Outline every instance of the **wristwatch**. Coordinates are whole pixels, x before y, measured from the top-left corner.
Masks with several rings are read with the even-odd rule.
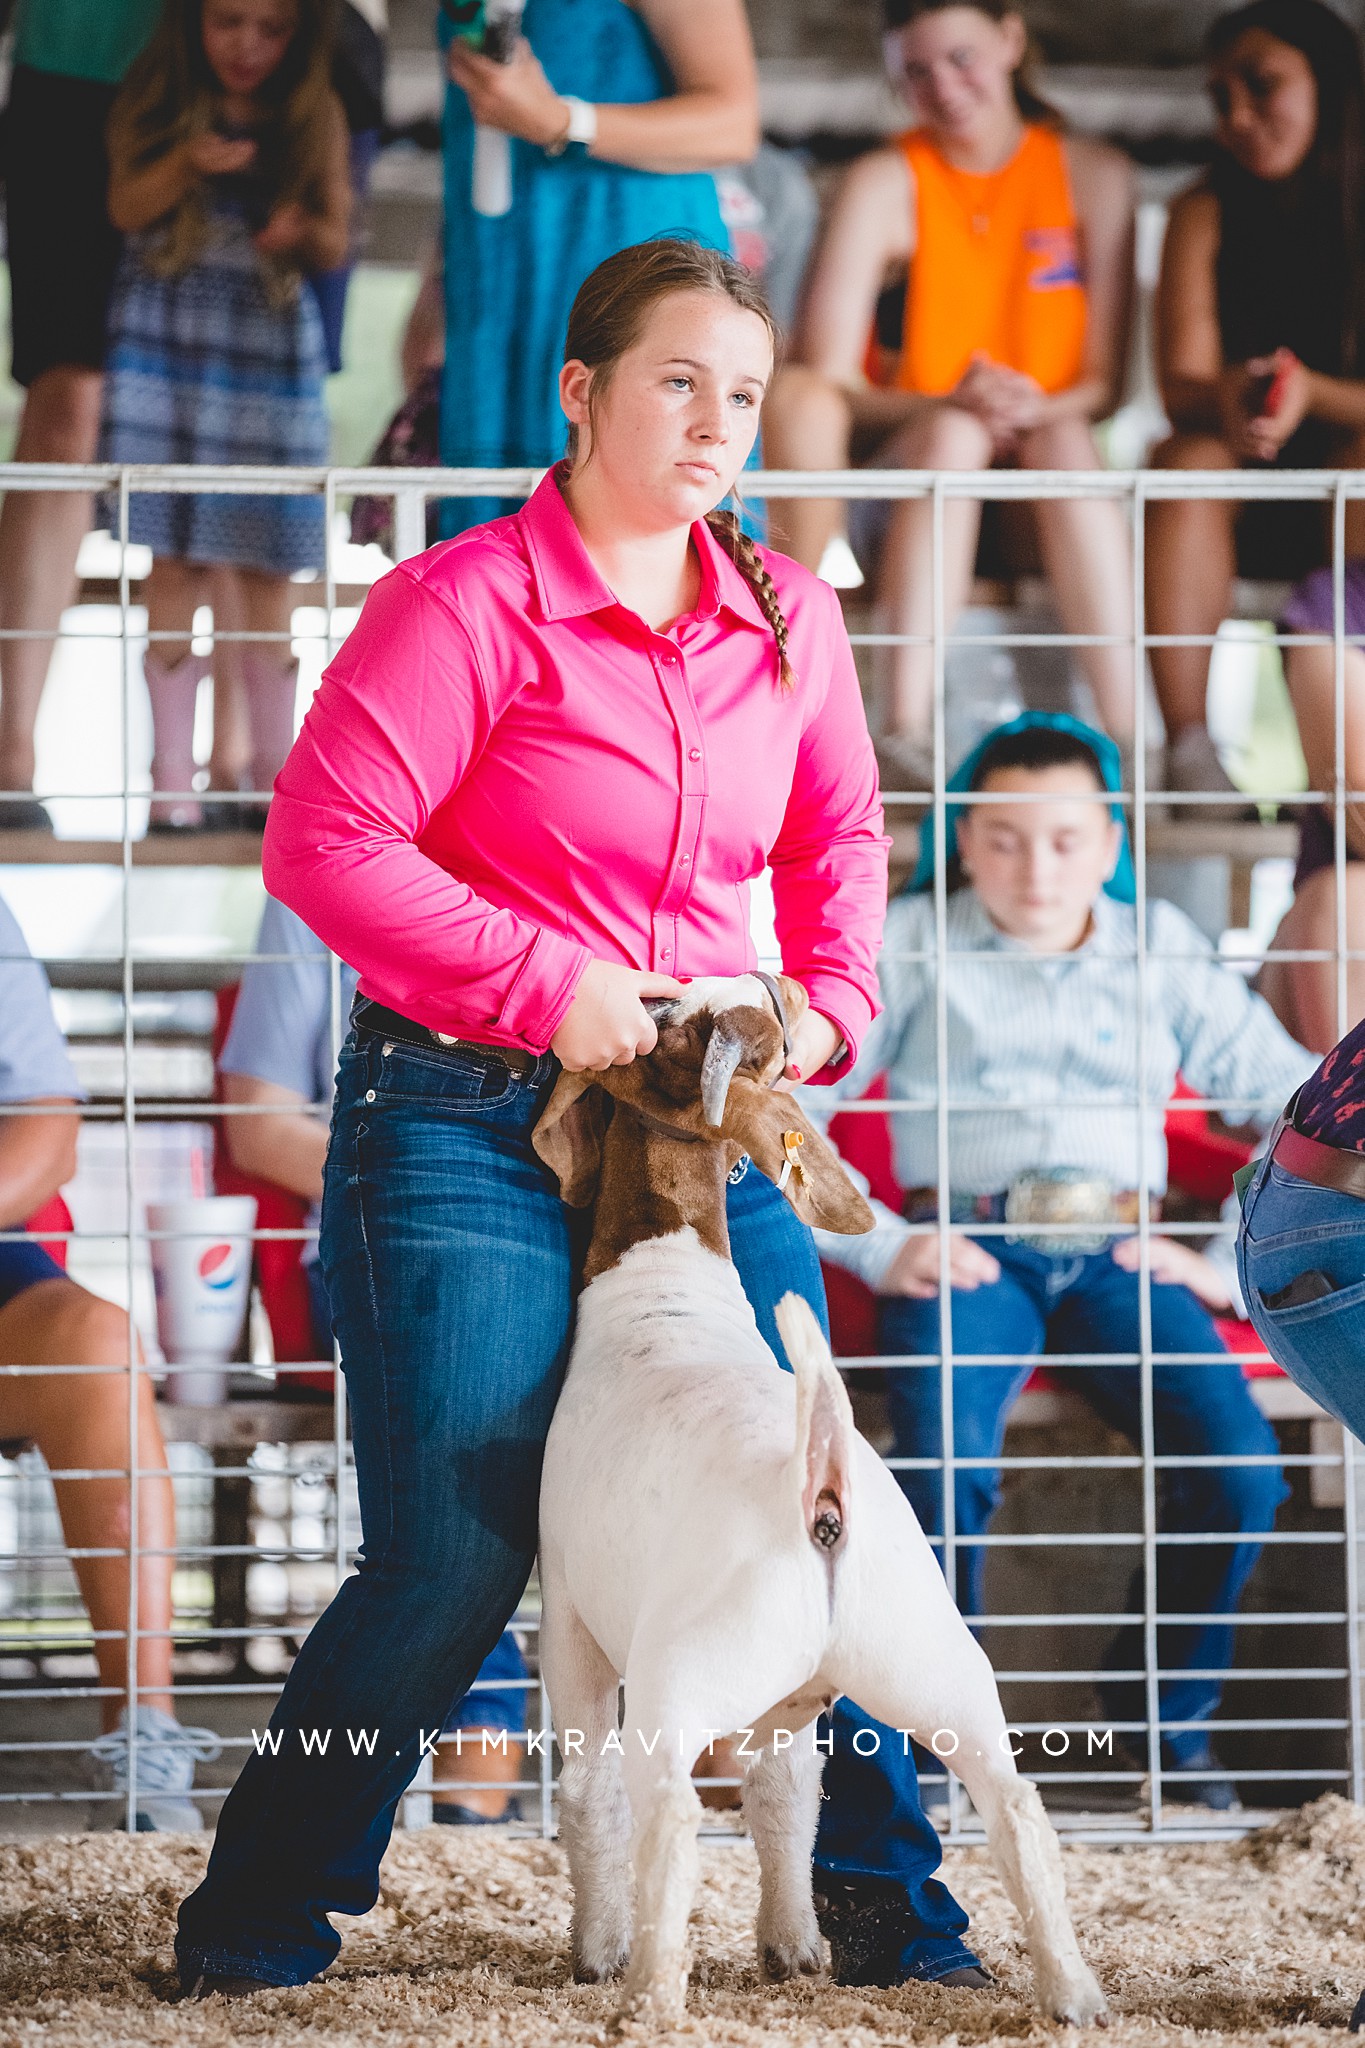
[[[598,127],[598,113],[595,105],[573,96],[563,96],[563,103],[567,110],[566,124],[561,134],[553,141],[543,145],[546,154],[553,157],[561,156],[570,143],[579,143],[589,148],[596,139]]]

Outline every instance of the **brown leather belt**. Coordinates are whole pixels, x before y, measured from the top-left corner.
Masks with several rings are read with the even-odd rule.
[[[485,1063],[498,1062],[514,1075],[524,1076],[537,1065],[537,1056],[522,1048],[496,1045],[438,1034],[432,1030],[380,1004],[361,997],[353,1008],[351,1020],[354,1025],[388,1039],[425,1050],[476,1058]]]
[[[1301,1133],[1287,1124],[1274,1144],[1271,1158],[1288,1172],[1315,1184],[1365,1200],[1365,1155],[1329,1145]]]

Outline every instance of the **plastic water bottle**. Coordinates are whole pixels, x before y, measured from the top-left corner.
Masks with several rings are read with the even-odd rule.
[[[510,137],[503,131],[475,124],[471,203],[475,212],[488,219],[502,217],[510,210],[512,198]],[[484,0],[481,53],[500,63],[510,63],[518,44],[524,0]]]

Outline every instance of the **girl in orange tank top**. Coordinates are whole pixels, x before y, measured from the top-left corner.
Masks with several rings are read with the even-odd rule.
[[[981,175],[950,164],[924,130],[909,131],[897,141],[914,186],[916,242],[907,291],[901,349],[893,383],[902,390],[941,395],[953,390],[978,354],[1030,377],[1048,394],[1075,385],[1082,371],[1087,314],[1077,223],[1063,141],[1056,129],[1031,123],[1018,148],[1001,169]]]
[[[1082,472],[1102,466],[1092,427],[1114,409],[1122,379],[1133,272],[1132,168],[1117,150],[1067,133],[1027,84],[1027,30],[1011,0],[884,0],[886,64],[916,126],[848,168],[831,207],[810,274],[792,361],[765,404],[765,459],[772,468],[841,469],[854,461],[894,469],[966,472],[994,467]],[[876,598],[875,628],[887,636],[878,679],[883,784],[903,790],[929,786],[937,623],[948,630],[971,592],[981,504],[951,495],[938,514],[926,498],[857,503],[810,499],[771,505],[774,537],[809,567],[818,568],[832,539],[846,529]],[[1049,498],[1030,508],[1063,630],[1083,642],[1075,652],[1110,734],[1126,741],[1133,725],[1131,543],[1125,510],[1113,500]],[[958,668],[949,656],[950,748],[966,737],[955,706]],[[905,278],[903,310],[892,295]]]

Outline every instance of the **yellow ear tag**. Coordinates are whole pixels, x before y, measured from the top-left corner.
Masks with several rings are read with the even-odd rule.
[[[784,1191],[794,1172],[799,1183],[804,1184],[808,1176],[799,1156],[799,1151],[804,1142],[804,1133],[797,1131],[783,1132],[784,1163],[776,1185],[779,1192]]]

